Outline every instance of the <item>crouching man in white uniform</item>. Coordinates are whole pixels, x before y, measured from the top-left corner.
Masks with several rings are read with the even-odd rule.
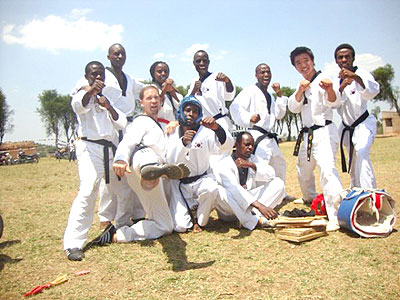
[[[218,154],[222,151],[230,150],[230,143],[226,143],[227,139],[227,135],[224,129],[217,123],[213,117],[203,117],[201,103],[193,96],[187,96],[180,103],[177,115],[180,126],[169,137],[167,151],[167,163],[184,163],[189,167],[191,176],[180,180],[171,180],[171,198],[170,207],[174,223],[174,230],[178,232],[184,232],[191,228],[196,232],[201,231],[201,226],[207,225],[211,210],[215,207],[215,203],[219,197],[218,190],[218,185],[215,178],[210,169],[210,158],[211,154]]]
[[[350,173],[351,179],[350,187],[376,188],[376,180],[369,155],[372,144],[376,134],[376,118],[368,113],[367,106],[368,101],[372,99],[379,94],[380,88],[379,84],[370,73],[366,71],[353,66],[355,55],[354,48],[348,44],[341,44],[336,49],[334,54],[336,62],[341,69],[338,76],[334,81],[334,88],[339,91],[341,98],[341,106],[337,109],[342,118],[342,123],[339,128],[339,133],[341,137],[341,145],[342,171]],[[344,144],[348,150],[349,164],[347,169],[343,146]]]
[[[105,176],[106,182],[111,190],[123,201],[127,201],[130,194],[130,189],[119,182],[115,173],[109,171],[118,139],[117,131],[126,127],[126,117],[122,112],[112,106],[107,98],[101,95],[104,86],[105,72],[104,66],[99,62],[94,61],[87,64],[85,71],[85,77],[89,84],[73,92],[71,104],[79,122],[78,133],[79,137],[75,143],[78,162],[78,167],[80,182],[79,192],[73,202],[64,236],[64,248],[69,260],[78,261],[84,257],[83,246],[88,236],[88,232],[93,221],[95,205],[101,179]]]
[[[139,221],[131,226],[123,226],[117,229],[110,224],[99,237],[91,243],[95,245],[104,245],[113,242],[128,242],[138,240],[154,239],[159,238],[173,231],[173,222],[168,205],[162,182],[160,177],[165,176],[171,179],[180,179],[189,175],[189,169],[184,165],[170,165],[164,164],[165,158],[166,142],[166,138],[160,124],[156,121],[158,113],[161,108],[159,90],[154,86],[146,86],[140,93],[140,102],[143,109],[143,115],[137,116],[127,128],[124,137],[118,146],[114,161],[113,168],[116,174],[121,177],[126,176],[129,186],[136,192],[147,215],[147,219]]]
[[[273,167],[253,154],[254,150],[254,140],[252,136],[249,132],[240,132],[236,138],[235,146],[236,150],[233,154],[232,157],[237,167],[234,170],[241,185],[246,189],[262,204],[271,209],[280,204],[285,196],[285,189],[283,180],[277,176]],[[258,209],[253,208],[253,212],[260,217],[262,216]]]

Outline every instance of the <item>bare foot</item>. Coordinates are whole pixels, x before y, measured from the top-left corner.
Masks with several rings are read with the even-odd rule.
[[[201,227],[197,224],[194,224],[193,228],[193,232],[196,233],[198,233],[202,231]]]

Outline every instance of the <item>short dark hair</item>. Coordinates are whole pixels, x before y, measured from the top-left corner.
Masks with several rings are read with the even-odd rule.
[[[254,138],[250,132],[246,131],[242,131],[237,134],[235,143],[238,145],[242,142],[243,136],[244,135],[248,135],[254,139]]]
[[[257,65],[255,69],[255,73],[257,73],[258,68],[264,65],[268,67],[269,66],[265,63],[261,63]]]
[[[196,54],[201,53],[201,52],[206,54],[208,59],[209,59],[209,57],[208,53],[204,50],[199,50],[195,52],[193,56],[193,58]]]
[[[125,49],[122,44],[119,43],[115,43],[111,45],[108,50],[108,54],[110,54],[112,48],[116,46],[119,46],[124,49],[125,52]]]
[[[156,90],[159,95],[159,91],[157,87],[153,85],[149,85],[147,86],[146,86],[143,88],[142,89],[140,92],[139,96],[140,100],[143,100],[145,91],[149,90],[147,89],[152,89]]]
[[[89,72],[89,68],[93,65],[100,65],[104,70],[104,66],[101,62],[97,61],[92,61],[88,63],[85,68],[85,73],[87,76]]]
[[[352,51],[353,59],[355,58],[355,51],[353,47],[350,44],[344,43],[342,44],[341,44],[335,49],[334,56],[334,57],[336,61],[336,55],[339,50],[344,49],[348,49]]]
[[[155,77],[154,75],[156,66],[159,64],[163,64],[167,66],[168,72],[170,71],[169,67],[167,63],[162,61],[157,61],[155,62],[151,65],[151,66],[149,71],[152,78],[152,81],[155,82]]]
[[[290,59],[293,66],[295,66],[295,62],[294,61],[296,56],[297,56],[304,53],[308,54],[314,63],[314,57],[313,53],[310,48],[303,46],[299,46],[301,47],[296,47],[290,54]]]

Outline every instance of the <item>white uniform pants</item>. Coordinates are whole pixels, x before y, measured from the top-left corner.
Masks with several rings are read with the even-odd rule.
[[[370,158],[370,150],[376,134],[376,118],[370,114],[369,117],[355,128],[352,140],[354,147],[351,167],[350,172],[351,179],[350,188],[354,187],[369,188],[376,188],[376,180],[372,165]],[[349,131],[346,131],[343,142],[347,149],[347,157],[349,157]],[[340,137],[344,127],[342,123],[339,129]],[[348,160],[347,165],[348,167]]]
[[[284,183],[281,178],[275,177],[273,180],[266,184],[260,186],[253,189],[248,190],[253,196],[259,202],[269,208],[274,208],[281,203],[286,194],[285,187]],[[261,217],[261,213],[255,208],[251,210],[259,217]]]
[[[317,195],[315,184],[314,170],[317,165],[320,172],[320,184],[323,191],[326,207],[327,214],[329,219],[335,219],[337,215],[337,209],[334,204],[334,199],[343,190],[341,183],[335,164],[335,157],[338,146],[338,134],[335,126],[333,123],[313,131],[313,137],[310,161],[307,161],[307,144],[308,134],[304,133],[304,138],[300,148],[297,163],[297,170],[298,178],[304,199],[314,199]]]
[[[100,222],[111,221],[115,220],[116,229],[124,225],[131,225],[131,218],[135,219],[144,218],[145,214],[144,210],[135,192],[131,190],[131,194],[128,201],[118,201],[116,195],[111,192],[106,185],[103,179],[100,184],[100,199],[98,211],[98,214]],[[130,189],[125,177],[121,178],[121,183],[126,185]]]
[[[73,248],[82,248],[88,237],[88,233],[93,221],[96,200],[99,189],[100,182],[104,176],[103,146],[87,141],[80,140],[76,142],[76,150],[78,162],[78,169],[80,181],[80,185],[78,193],[72,204],[64,236],[64,249]],[[110,182],[107,187],[122,201],[126,201],[130,194],[130,189],[118,180],[112,169],[112,159],[113,157],[111,149],[109,150]]]
[[[197,221],[200,226],[206,226],[207,224],[212,210],[215,206],[216,201],[219,196],[218,193],[218,185],[213,174],[208,174],[193,182],[188,184],[181,184],[181,190],[190,208],[198,204],[197,213]],[[171,197],[170,208],[174,223],[174,230],[178,232],[184,232],[193,226],[192,221],[185,202],[179,190],[179,180],[171,180]]]
[[[156,155],[152,149],[148,148],[144,148],[136,152],[133,157],[131,174],[126,173],[128,185],[136,192],[147,215],[147,219],[138,222],[131,226],[123,226],[118,229],[116,233],[118,242],[127,242],[139,240],[155,239],[160,237],[173,231],[173,222],[164,190],[164,186],[161,178],[157,186],[150,190],[144,190],[140,183],[140,170],[143,165],[154,163],[162,163],[161,158]]]
[[[258,145],[256,150],[255,155],[260,158],[267,161],[273,168],[275,172],[276,176],[283,180],[284,184],[286,181],[286,162],[280,149],[275,139],[271,138],[264,138]],[[255,140],[262,135],[260,131],[252,130],[250,131],[253,136]]]

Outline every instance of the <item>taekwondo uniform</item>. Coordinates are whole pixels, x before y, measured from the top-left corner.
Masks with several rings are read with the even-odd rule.
[[[116,197],[109,192],[103,181],[100,186],[100,200],[98,210],[98,214],[100,222],[110,221],[115,220],[115,224],[116,228],[131,223],[131,217],[137,219],[146,217],[144,211],[137,196],[133,190],[129,201],[123,202],[118,202]],[[144,85],[136,79],[125,73],[124,73],[126,80],[126,90],[122,90],[118,81],[111,69],[107,67],[105,71],[105,86],[102,91],[102,94],[107,97],[114,107],[125,113],[127,117],[128,123],[132,122],[133,116],[135,115],[136,101],[138,101],[140,92]],[[125,131],[125,127],[120,134],[120,140]],[[127,184],[125,178],[120,179]]]
[[[71,103],[74,112],[76,113],[78,122],[78,138],[75,143],[78,162],[78,167],[80,182],[79,192],[73,202],[64,236],[64,249],[72,248],[77,248],[82,249],[84,244],[88,237],[88,232],[93,221],[95,205],[100,182],[104,175],[111,191],[114,192],[121,201],[126,201],[130,194],[130,190],[128,186],[122,184],[112,170],[111,166],[113,155],[113,150],[118,142],[117,130],[125,128],[126,124],[126,116],[116,108],[114,108],[118,114],[118,120],[113,120],[109,112],[94,101],[96,97],[92,97],[85,108],[82,104],[82,100],[86,92],[85,90],[75,91],[71,94],[72,98]]]
[[[128,126],[123,139],[118,146],[114,161],[122,160],[131,165],[132,173],[125,173],[129,186],[136,192],[147,215],[147,219],[139,221],[131,226],[123,226],[118,229],[116,233],[118,242],[128,242],[136,240],[156,239],[173,231],[173,222],[165,195],[162,178],[157,186],[150,190],[144,190],[140,183],[141,179],[141,168],[146,165],[164,163],[166,147],[166,138],[160,124],[150,117],[145,115],[138,115]]]
[[[222,151],[230,150],[230,142],[225,141],[222,145],[214,131],[200,125],[191,143],[185,146],[182,141],[182,134],[180,125],[174,133],[169,136],[167,150],[167,162],[176,164],[181,162],[188,166],[190,170],[190,177],[179,180],[171,180],[171,193],[170,208],[172,216],[174,220],[174,230],[178,232],[184,232],[193,226],[193,222],[190,210],[197,205],[197,221],[198,225],[203,226],[207,225],[211,210],[215,208],[215,204],[219,197],[218,184],[210,169],[210,156],[213,154],[218,154]]]
[[[176,119],[176,113],[179,107],[179,103],[183,98],[183,97],[180,93],[176,92],[176,94],[179,100],[179,102],[168,93],[165,94],[162,103],[163,103],[161,109],[158,114],[158,118],[160,123],[164,123],[167,124],[171,121],[175,121]],[[162,91],[160,87],[157,83],[153,82],[152,84],[156,86],[158,88],[160,96]]]
[[[335,221],[337,214],[337,208],[334,203],[335,197],[342,191],[342,187],[338,173],[335,164],[335,157],[339,141],[339,138],[336,126],[332,121],[332,107],[337,107],[340,103],[340,99],[337,92],[335,103],[328,101],[326,92],[319,85],[320,81],[325,78],[330,78],[325,74],[317,72],[311,81],[310,86],[304,93],[300,102],[296,102],[295,95],[299,87],[293,95],[289,97],[288,104],[288,109],[294,113],[301,113],[303,127],[299,135],[295,148],[295,155],[298,154],[297,167],[298,178],[304,199],[311,200],[317,196],[315,185],[315,180],[313,172],[316,166],[320,169],[320,182],[326,205],[326,209],[329,219]],[[300,142],[303,138],[303,143]]]
[[[260,88],[255,84],[242,90],[232,103],[230,107],[230,111],[232,118],[237,125],[243,127],[248,128],[257,144],[255,155],[264,160],[273,167],[277,176],[285,182],[286,174],[286,163],[277,142],[277,135],[272,131],[277,120],[284,118],[286,111],[287,102],[288,98],[284,96],[279,97],[275,100],[271,98],[269,105],[266,97]],[[250,118],[255,114],[260,114],[260,120],[255,124],[250,122]]]
[[[368,113],[367,106],[368,101],[373,99],[380,92],[380,86],[369,72],[361,69],[356,69],[355,73],[362,79],[365,86],[365,89],[355,81],[345,87],[342,93],[340,93],[341,106],[338,108],[338,112],[342,118],[342,122],[339,128],[339,134],[341,137],[341,146],[342,168],[343,173],[349,170],[351,178],[350,187],[372,188],[376,188],[376,179],[369,156],[371,147],[376,134],[376,118]],[[343,147],[343,143],[348,151],[349,161],[349,165],[347,169]],[[340,85],[340,78],[334,79],[334,87],[338,92]]]
[[[261,203],[267,207],[274,208],[281,203],[286,194],[283,180],[277,176],[272,166],[270,165],[266,165],[265,162],[258,157],[252,154],[248,160],[256,165],[256,172],[251,168],[235,168],[229,170],[234,171],[241,185],[246,185],[246,189]],[[261,213],[255,208],[253,208],[253,212],[261,218]]]

